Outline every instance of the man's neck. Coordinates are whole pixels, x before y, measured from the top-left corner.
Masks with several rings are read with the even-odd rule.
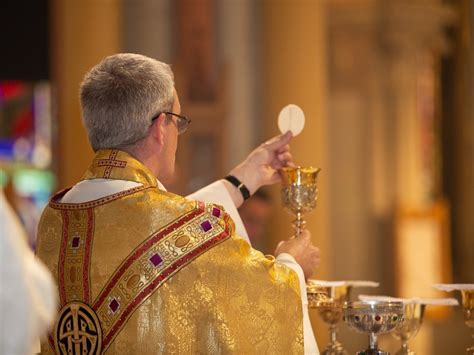
[[[121,149],[139,161],[149,169],[158,180],[160,180],[160,174],[158,160],[154,155],[149,152],[151,151],[142,146],[143,144],[137,144],[135,145],[121,148]]]

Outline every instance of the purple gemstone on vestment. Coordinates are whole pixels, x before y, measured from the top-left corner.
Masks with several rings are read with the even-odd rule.
[[[156,267],[160,264],[161,264],[163,260],[162,260],[161,256],[157,253],[154,254],[154,255],[149,258],[149,259],[154,266]]]
[[[212,215],[215,217],[219,218],[221,214],[221,210],[215,207],[214,207],[212,211]]]
[[[120,305],[118,301],[114,298],[109,304],[109,307],[111,311],[115,313],[118,309]]]
[[[204,220],[206,221],[203,221],[200,225],[204,232],[207,232],[212,229],[212,226],[209,220]]]
[[[72,248],[78,248],[80,244],[80,237],[78,236],[76,236],[72,238],[72,240],[71,244]]]

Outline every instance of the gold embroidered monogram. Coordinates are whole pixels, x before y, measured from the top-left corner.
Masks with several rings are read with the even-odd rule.
[[[87,304],[80,302],[74,302],[66,304],[59,313],[54,332],[54,346],[56,353],[61,355],[78,354],[98,355],[102,354],[102,333],[99,321],[96,314]]]

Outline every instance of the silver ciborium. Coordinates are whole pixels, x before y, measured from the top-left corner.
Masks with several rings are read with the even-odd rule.
[[[377,348],[377,336],[380,334],[390,332],[397,328],[403,320],[403,302],[369,301],[355,301],[353,302],[345,302],[343,310],[343,319],[349,327],[358,332],[364,333],[369,335],[369,348],[356,354],[363,355],[386,355],[390,354]]]
[[[371,301],[403,302],[404,306],[404,315],[402,324],[393,331],[392,335],[396,338],[401,340],[401,349],[394,355],[415,355],[415,352],[411,351],[408,346],[408,340],[413,339],[416,335],[421,327],[426,306],[428,305],[441,306],[454,306],[458,305],[458,301],[453,298],[398,298],[386,296],[359,295],[359,299],[366,302]]]
[[[303,215],[315,209],[317,198],[317,177],[320,170],[319,168],[307,167],[299,167],[286,167],[281,169],[282,185],[281,192],[283,207],[297,218],[292,223],[296,231],[296,235],[299,235],[306,223],[303,218]]]

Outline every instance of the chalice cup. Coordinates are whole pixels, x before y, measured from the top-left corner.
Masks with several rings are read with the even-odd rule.
[[[408,340],[415,337],[419,330],[422,324],[425,309],[426,305],[424,304],[414,302],[404,303],[404,311],[403,322],[400,327],[396,328],[392,334],[396,338],[401,340],[401,346],[400,350],[395,355],[412,355],[416,354],[408,348]]]
[[[343,309],[343,319],[350,328],[358,332],[364,333],[369,335],[369,348],[356,353],[362,355],[388,355],[389,353],[378,349],[377,340],[377,336],[383,333],[387,333],[392,331],[399,327],[403,319],[404,310],[402,302],[368,301],[345,302]]]
[[[317,178],[320,168],[306,167],[297,166],[299,167],[286,167],[281,169],[282,183],[281,193],[283,205],[285,209],[296,217],[292,224],[296,231],[297,236],[300,234],[306,223],[303,218],[304,214],[308,213],[316,208],[317,194]]]
[[[328,293],[325,288],[322,287],[318,284],[310,280],[309,280],[306,286],[308,303],[308,307],[311,308],[316,308],[320,306],[322,304],[324,304],[331,301],[329,297]]]

